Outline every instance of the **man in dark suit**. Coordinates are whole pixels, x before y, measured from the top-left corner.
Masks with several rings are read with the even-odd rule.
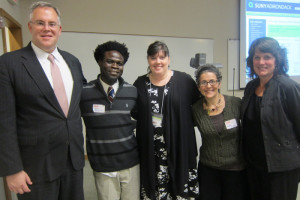
[[[47,2],[37,2],[32,5],[28,26],[32,39],[28,46],[22,49],[2,55],[0,61],[0,176],[5,176],[10,190],[18,194],[18,198],[22,200],[83,200],[83,178],[84,156],[82,126],[79,105],[81,94],[81,89],[85,80],[83,76],[80,62],[72,55],[57,48],[57,42],[61,33],[60,15],[58,10]]]

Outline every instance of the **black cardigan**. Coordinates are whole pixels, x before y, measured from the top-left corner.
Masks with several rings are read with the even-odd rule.
[[[172,181],[172,190],[175,195],[187,196],[183,191],[184,184],[188,183],[189,173],[189,169],[196,169],[197,164],[196,160],[197,154],[196,138],[195,137],[191,106],[199,97],[199,92],[193,79],[187,74],[182,72],[174,71],[173,77],[170,80],[170,89],[168,94],[165,99],[165,105],[163,111],[164,116],[163,120],[164,134],[168,156],[168,163],[170,178]],[[137,137],[140,154],[141,182],[146,191],[147,196],[153,198],[155,193],[155,180],[156,180],[154,156],[153,131],[151,109],[147,89],[148,89],[145,82],[148,80],[147,75],[139,76],[133,85],[138,89],[137,112],[133,114],[137,121]]]

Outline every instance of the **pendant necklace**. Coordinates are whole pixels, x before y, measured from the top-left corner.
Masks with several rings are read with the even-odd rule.
[[[219,97],[218,101],[216,105],[212,105],[214,106],[211,108],[209,107],[207,102],[208,101],[204,100],[204,110],[207,110],[208,116],[211,112],[218,111],[219,108],[221,104],[221,96],[219,93],[218,97]]]

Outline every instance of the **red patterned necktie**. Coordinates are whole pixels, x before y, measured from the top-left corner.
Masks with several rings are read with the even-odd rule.
[[[57,65],[54,60],[54,57],[51,53],[48,57],[48,59],[50,62],[51,73],[53,81],[53,86],[54,92],[59,103],[65,115],[66,116],[67,116],[69,107],[68,102],[68,101],[64,85],[62,78],[61,73]]]
[[[109,86],[108,91],[107,89],[108,98],[110,101],[111,103],[114,97],[114,90],[112,86]]]

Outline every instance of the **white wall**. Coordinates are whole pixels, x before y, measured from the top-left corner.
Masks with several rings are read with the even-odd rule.
[[[168,36],[177,37],[187,37],[205,39],[214,39],[214,63],[220,63],[225,67],[221,69],[224,78],[222,83],[221,92],[227,94],[232,94],[227,89],[227,43],[228,39],[239,39],[239,5],[240,0],[228,0],[224,1],[216,0],[153,0],[149,1],[143,0],[114,0],[110,1],[100,0],[91,0],[87,1],[77,0],[51,0],[50,2],[59,8],[62,14],[63,31],[107,33],[143,35]],[[31,37],[27,29],[28,14],[29,6],[35,0],[19,0],[17,5],[13,6],[6,0],[0,0],[0,5],[22,25],[23,35],[23,44],[26,45],[30,41]],[[236,92],[236,96],[241,96],[243,92]]]
[[[146,73],[148,65],[146,57],[146,52],[148,45],[157,40],[164,41],[168,46],[170,50],[170,68],[173,70],[184,71],[194,77],[195,69],[190,67],[190,59],[195,56],[196,53],[206,53],[206,58],[207,62],[212,63],[213,61],[213,40],[209,39],[197,39],[189,38],[167,37],[141,36],[110,34],[81,33],[67,32],[63,32],[60,37],[60,40],[58,44],[59,47],[73,54],[81,61],[82,67],[85,77],[89,81],[94,80],[100,72],[100,69],[94,58],[93,53],[97,45],[97,44],[105,42],[109,40],[115,40],[126,44],[129,50],[130,54],[128,61],[125,66],[123,75],[122,76],[126,81],[132,84],[138,77]]]
[[[87,1],[77,0],[51,0],[50,2],[57,6],[60,10],[62,14],[62,21],[63,31],[107,33],[123,34],[144,35],[181,37],[187,37],[205,39],[214,39],[214,48],[213,63],[220,63],[225,67],[220,70],[224,76],[221,91],[226,94],[232,94],[227,89],[227,43],[228,39],[239,39],[239,4],[240,0],[228,0],[224,1],[216,0],[150,0],[113,0],[109,1],[103,0],[91,0]],[[22,9],[22,20],[23,27],[27,26],[27,10],[33,0],[20,1]],[[24,46],[28,43],[31,38],[25,27],[23,31],[23,36]],[[99,43],[95,40],[95,45]],[[239,91],[234,94],[239,95]]]

